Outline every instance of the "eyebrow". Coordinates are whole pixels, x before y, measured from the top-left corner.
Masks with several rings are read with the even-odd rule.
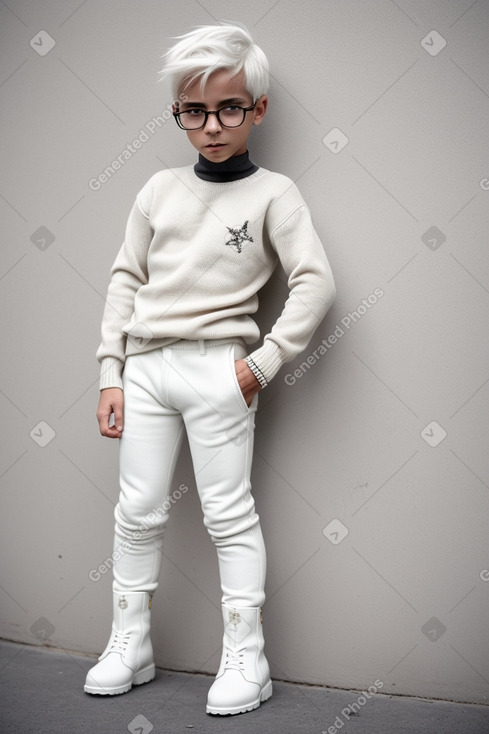
[[[219,102],[218,108],[224,107],[228,105],[242,105],[246,104],[245,100],[236,96],[235,98],[226,99]],[[186,109],[195,108],[203,109],[207,109],[207,105],[205,103],[197,102],[191,102],[187,101],[182,104],[182,108]]]

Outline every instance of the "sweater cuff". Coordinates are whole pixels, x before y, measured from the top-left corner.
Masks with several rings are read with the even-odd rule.
[[[282,366],[285,360],[281,357],[280,348],[273,342],[267,340],[260,348],[252,352],[249,356],[250,358],[265,378],[268,384],[272,380]]]
[[[99,386],[100,390],[115,387],[123,389],[122,376],[124,365],[118,358],[108,357],[101,360],[101,373]]]

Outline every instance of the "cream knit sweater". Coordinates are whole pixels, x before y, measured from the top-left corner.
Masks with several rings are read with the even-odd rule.
[[[178,340],[236,338],[253,345],[259,338],[259,328],[251,317],[258,309],[258,291],[267,282],[279,260],[288,278],[289,295],[281,314],[261,345],[249,355],[269,382],[283,365],[304,350],[335,296],[334,280],[326,255],[311,222],[310,214],[296,186],[289,178],[262,168],[246,178],[223,183],[201,180],[191,166],[161,171],[152,176],[138,194],[128,219],[124,242],[113,265],[102,325],[102,342],[97,352],[101,367],[100,388],[122,387],[122,374],[126,356],[162,347]]]

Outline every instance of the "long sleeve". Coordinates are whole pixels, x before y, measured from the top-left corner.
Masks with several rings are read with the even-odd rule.
[[[124,242],[113,266],[102,325],[102,342],[97,352],[101,367],[101,388],[122,387],[122,374],[127,356],[162,347],[180,339],[205,339],[236,338],[252,345],[259,339],[259,328],[252,316],[258,309],[258,293],[280,261],[287,276],[290,293],[281,315],[261,346],[249,355],[268,381],[283,364],[292,359],[305,348],[334,298],[334,282],[325,253],[313,226],[308,209],[294,183],[287,177],[261,169],[244,179],[219,183],[198,179],[192,166],[156,172],[140,191],[128,219]]]
[[[315,331],[333,302],[336,292],[332,271],[321,243],[312,223],[308,209],[303,203],[271,231],[270,238],[272,245],[277,253],[288,280],[289,294],[282,312],[270,332],[264,338],[262,346],[249,355],[268,382],[272,379],[284,363],[290,361],[305,349]],[[297,195],[297,191],[292,190],[290,195]]]
[[[97,358],[101,365],[100,389],[111,387],[122,387],[122,374],[125,358],[126,335],[122,328],[129,322],[133,313],[135,294],[142,285],[148,282],[147,255],[153,234],[148,217],[136,199],[129,216],[126,229],[124,242],[118,254],[111,271],[111,275],[101,327],[102,341],[97,352]]]

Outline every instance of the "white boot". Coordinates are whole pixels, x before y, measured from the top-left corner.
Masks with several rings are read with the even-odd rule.
[[[260,608],[237,608],[223,605],[224,630],[223,649],[220,667],[215,681],[209,691],[206,712],[210,714],[227,715],[242,713],[258,708],[260,703],[270,698],[272,691],[269,666],[264,654],[264,640],[262,626],[262,613]]]
[[[150,612],[152,595],[147,592],[120,592],[113,593],[114,612],[111,637],[105,650],[99,658],[99,662],[88,673],[84,689],[86,693],[104,695],[115,695],[129,691],[133,685],[139,685],[151,681],[155,676],[155,669],[152,646],[150,638]]]

